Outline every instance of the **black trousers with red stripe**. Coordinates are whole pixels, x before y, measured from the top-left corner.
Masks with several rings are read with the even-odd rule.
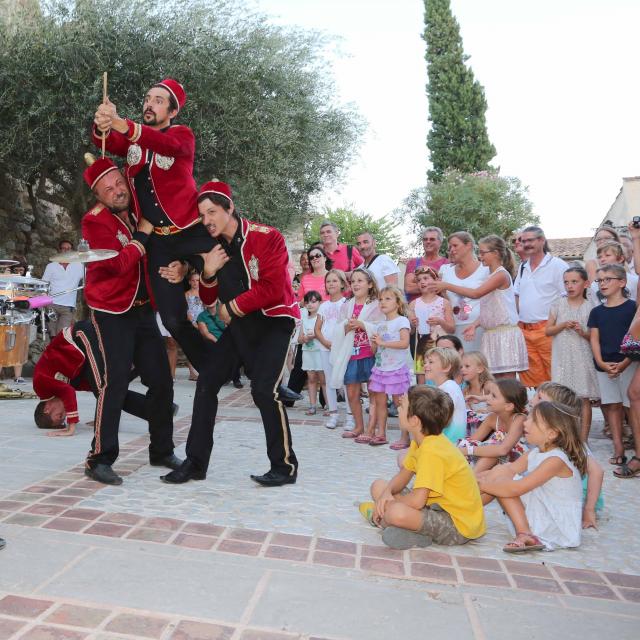
[[[86,357],[85,364],[81,372],[70,384],[76,388],[81,388],[86,381],[97,400],[104,382],[105,368],[95,327],[90,321],[83,320],[74,323],[72,332],[74,341]],[[128,389],[123,406],[123,411],[143,420],[148,421],[147,403],[145,395]],[[131,370],[129,377],[129,382],[137,376],[137,371]]]
[[[92,321],[96,331],[105,367],[104,382],[99,392],[96,409],[94,437],[86,465],[92,467],[98,464],[112,465],[119,455],[118,432],[121,413],[125,407],[132,363],[139,374],[142,382],[148,389],[145,398],[145,413],[148,417],[150,437],[149,455],[151,459],[158,459],[171,454],[174,450],[172,405],[173,397],[173,385],[164,341],[160,333],[150,304],[132,308],[124,314],[112,314],[96,311],[92,311]]]
[[[291,435],[286,409],[277,398],[277,388],[282,376],[291,337],[295,324],[292,318],[268,318],[257,312],[247,316],[233,320],[217,342],[212,344],[213,352],[200,369],[194,400],[193,415],[186,447],[187,456],[199,470],[207,471],[213,445],[213,433],[218,404],[217,396],[220,389],[229,379],[238,362],[242,362],[247,376],[251,381],[251,391],[253,399],[261,415],[265,432],[267,451],[272,470],[289,475],[296,474],[298,462],[292,447]]]

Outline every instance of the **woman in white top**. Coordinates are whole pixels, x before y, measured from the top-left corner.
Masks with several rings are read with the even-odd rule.
[[[473,238],[468,232],[460,231],[450,235],[448,239],[448,248],[449,258],[452,263],[441,267],[440,272],[442,283],[472,289],[479,287],[489,277],[489,270],[479,262],[474,253],[475,243]],[[446,287],[441,289],[449,291],[448,296],[453,308],[456,327],[455,333],[463,342],[465,350],[480,351],[481,330],[476,332],[475,337],[471,340],[467,340],[464,336],[464,332],[470,324],[476,321],[480,313],[479,300],[453,293]]]
[[[464,336],[466,340],[475,339],[478,327],[484,329],[481,339],[480,350],[487,359],[490,371],[495,377],[515,377],[516,372],[528,370],[528,360],[526,344],[521,330],[518,325],[518,315],[513,287],[512,275],[515,268],[515,260],[504,239],[494,234],[480,240],[478,253],[484,265],[488,268],[490,275],[480,286],[474,288],[455,285],[443,282],[433,284],[434,289],[448,291],[480,302],[479,314],[476,320],[466,326]]]

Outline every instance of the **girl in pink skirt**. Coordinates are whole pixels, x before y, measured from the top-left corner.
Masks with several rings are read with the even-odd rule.
[[[387,395],[391,395],[395,404],[399,405],[400,397],[407,392],[410,386],[410,372],[408,364],[410,360],[409,349],[410,322],[407,316],[408,312],[403,293],[395,286],[387,286],[380,292],[379,307],[385,317],[385,321],[379,323],[372,341],[372,349],[375,353],[375,362],[368,385],[370,401],[375,407],[375,411],[370,412],[371,418],[368,431],[372,436],[369,444],[373,446],[387,444],[386,434],[387,412]]]

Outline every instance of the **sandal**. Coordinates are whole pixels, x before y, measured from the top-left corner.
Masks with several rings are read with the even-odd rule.
[[[354,433],[354,431],[350,430],[345,430],[340,437],[350,439],[355,439],[361,436],[363,434],[359,433]]]
[[[359,444],[369,444],[373,439],[373,437],[364,433],[356,437],[354,441]]]
[[[305,411],[305,414],[308,415],[316,415],[317,410],[315,406],[311,406],[308,410]]]
[[[613,471],[613,475],[618,478],[627,479],[636,477],[640,476],[640,466],[635,469],[631,469],[625,462],[620,468]],[[638,461],[640,464],[640,457],[634,456],[628,461],[630,462],[634,460]]]
[[[369,443],[369,445],[374,446],[384,445],[388,444],[388,440],[382,435],[378,435],[373,437]]]
[[[409,448],[410,444],[410,443],[399,440],[394,442],[390,445],[390,449],[396,451],[397,451]]]
[[[507,553],[523,553],[533,551],[539,551],[545,548],[539,538],[530,532],[518,532],[514,540],[503,547],[503,551]]]
[[[613,465],[614,466],[621,466],[626,464],[627,462],[627,458],[624,454],[619,456],[614,456],[609,459],[609,464]]]

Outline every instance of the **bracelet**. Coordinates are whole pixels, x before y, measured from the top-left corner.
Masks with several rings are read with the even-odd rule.
[[[469,443],[467,443],[466,448],[468,457],[469,456],[473,456],[474,452],[474,446]]]
[[[209,277],[204,277],[206,276],[202,275],[202,279],[204,283],[209,284],[213,283],[216,280],[217,274],[213,274],[213,275]]]

